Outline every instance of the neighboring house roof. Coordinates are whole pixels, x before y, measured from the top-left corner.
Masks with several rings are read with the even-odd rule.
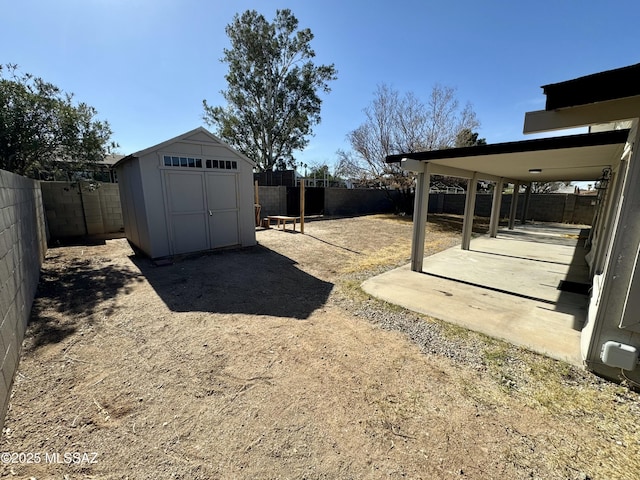
[[[620,68],[597,73],[558,83],[542,86],[546,98],[546,111],[567,107],[583,105],[603,101],[640,95],[640,63]]]
[[[94,162],[90,162],[86,165],[99,165],[104,166],[111,167],[120,160],[126,156],[117,154],[108,154],[101,160]],[[60,162],[67,162],[69,161],[59,158],[55,161]]]
[[[247,157],[243,154],[227,144],[203,127],[199,127],[155,145],[126,156],[117,161],[113,166],[115,167],[131,159],[141,157],[151,152],[159,150],[176,142],[186,140],[198,133],[206,134],[213,142],[218,144],[245,160],[253,166],[256,166],[255,162]]]
[[[595,180],[601,175],[603,168],[610,167],[609,161],[619,161],[621,150],[627,139],[629,130],[625,129],[595,133],[575,135],[456,148],[392,155],[385,157],[388,163],[400,162],[403,158],[433,163],[441,166],[498,177],[526,182],[532,181]]]
[[[125,157],[125,155],[115,154],[110,154],[105,157],[103,161],[97,163],[107,165],[111,167],[112,167],[119,161],[123,158]]]

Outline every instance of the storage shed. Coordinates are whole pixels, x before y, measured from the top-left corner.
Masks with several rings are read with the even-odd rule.
[[[123,158],[115,164],[119,185],[126,237],[133,245],[153,259],[232,246],[250,246],[256,244],[253,192],[253,162],[223,142],[204,128],[199,128]]]

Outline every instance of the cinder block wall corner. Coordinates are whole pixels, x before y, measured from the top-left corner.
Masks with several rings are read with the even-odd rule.
[[[40,269],[46,253],[47,241],[42,194],[39,182],[8,172],[0,170],[0,354],[1,364],[0,387],[0,429],[4,424],[4,419],[8,405],[12,383],[18,364],[22,342],[29,318],[39,279]]]

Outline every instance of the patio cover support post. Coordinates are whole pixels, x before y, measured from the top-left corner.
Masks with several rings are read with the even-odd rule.
[[[474,171],[473,177],[468,180],[467,196],[466,198],[464,216],[462,234],[462,250],[469,250],[473,224],[475,206],[477,189],[478,173]]]
[[[526,220],[528,215],[528,211],[530,203],[532,184],[530,181],[526,186],[526,191],[523,208],[521,220],[522,225],[526,224]]]
[[[419,165],[423,169],[420,171],[418,166],[412,165],[411,171],[417,171],[414,205],[412,242],[411,255],[411,270],[417,272],[422,272],[424,253],[425,234],[426,226],[429,193],[430,181],[430,172],[429,163]]]
[[[490,237],[495,238],[499,227],[500,215],[502,196],[502,192],[504,185],[504,180],[505,179],[501,178],[495,183],[493,192],[490,225],[489,229]]]
[[[517,212],[518,194],[519,194],[520,182],[516,181],[514,184],[513,189],[512,199],[510,209],[508,228],[509,230],[513,230],[515,225],[515,221]]]

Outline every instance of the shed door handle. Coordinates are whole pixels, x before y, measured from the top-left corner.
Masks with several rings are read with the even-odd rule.
[[[213,214],[212,210],[208,210],[209,216],[213,216]]]

